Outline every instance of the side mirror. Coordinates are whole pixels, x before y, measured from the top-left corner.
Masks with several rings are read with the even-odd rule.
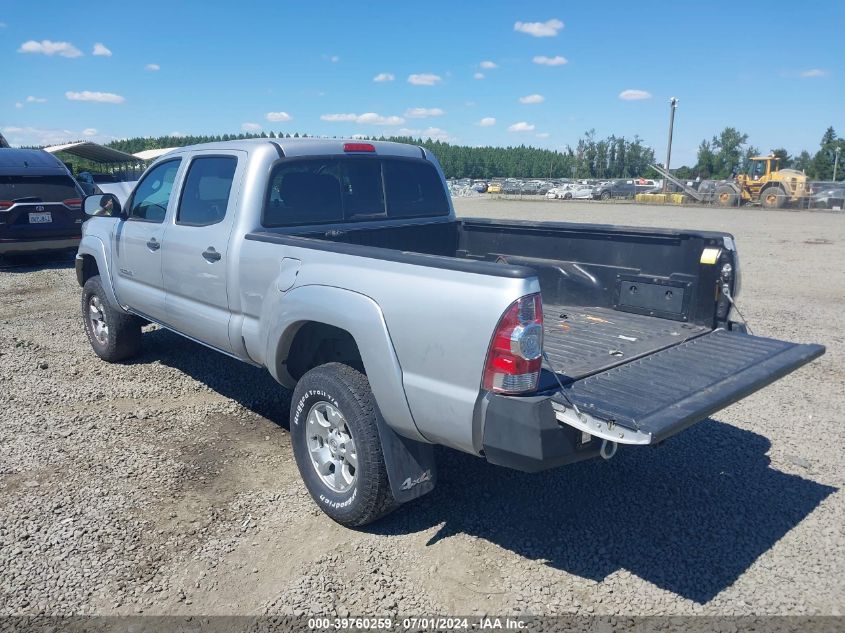
[[[83,201],[83,209],[85,213],[90,216],[97,216],[116,217],[121,215],[121,206],[119,201],[114,194],[106,193],[86,196]]]

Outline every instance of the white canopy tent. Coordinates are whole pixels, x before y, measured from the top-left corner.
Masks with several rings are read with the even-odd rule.
[[[77,142],[45,147],[44,150],[50,153],[64,152],[81,158],[100,163],[130,163],[135,164],[145,160],[131,154],[88,141]]]

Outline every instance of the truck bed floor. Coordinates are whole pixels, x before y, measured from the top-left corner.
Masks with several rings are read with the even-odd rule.
[[[617,311],[609,308],[557,305],[544,305],[544,349],[556,372],[567,378],[575,380],[624,363],[704,334],[710,330],[706,327],[672,320]]]

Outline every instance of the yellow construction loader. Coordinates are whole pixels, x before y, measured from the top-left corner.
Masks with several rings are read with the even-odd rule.
[[[758,203],[765,208],[780,208],[786,206],[806,206],[811,192],[806,175],[798,170],[790,169],[780,169],[780,158],[772,154],[768,156],[758,156],[750,159],[747,173],[736,175],[733,182],[719,183],[715,190],[714,201],[723,206],[737,206],[747,203]]]

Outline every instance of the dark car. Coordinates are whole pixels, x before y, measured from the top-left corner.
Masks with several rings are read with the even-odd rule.
[[[811,196],[811,206],[814,208],[823,208],[832,209],[837,208],[841,209],[845,208],[845,185],[841,184],[825,186]]]
[[[83,191],[63,163],[51,154],[41,150],[2,148],[0,152],[0,255],[19,252],[47,251],[76,248],[81,237],[81,224],[85,218],[82,208]]]
[[[637,192],[637,190],[633,180],[615,180],[602,183],[595,188],[592,194],[593,199],[598,199],[605,200],[613,198],[634,198]]]

